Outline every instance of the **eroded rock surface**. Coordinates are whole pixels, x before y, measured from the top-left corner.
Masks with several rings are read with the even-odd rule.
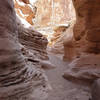
[[[72,53],[73,49],[73,45],[74,47],[75,54],[76,56],[72,61],[69,66],[70,72],[66,72],[64,76],[68,78],[69,77],[71,77],[81,79],[85,79],[93,81],[94,80],[100,77],[100,73],[99,68],[100,65],[99,60],[100,54],[99,56],[100,51],[99,48],[100,40],[99,42],[100,33],[99,35],[100,19],[100,12],[99,14],[100,6],[100,1],[98,0],[80,0],[73,0],[73,2],[76,12],[76,23],[74,27],[74,32],[72,40],[74,42],[70,43],[72,44],[71,50],[70,50]],[[67,49],[66,48],[66,53],[69,47],[66,45],[65,45]],[[70,57],[69,55],[68,59]]]
[[[35,17],[37,9],[34,5],[31,4],[29,0],[14,0],[14,4],[15,6],[16,12],[20,19],[24,19],[26,22],[30,24],[31,25],[29,26],[34,25],[34,21],[33,21]],[[24,24],[25,24],[25,23],[24,22]]]
[[[100,41],[99,40],[100,35],[97,33],[99,33],[100,21],[99,17],[100,15],[98,12],[99,12],[100,6],[99,7],[100,1],[98,0],[94,1],[84,0],[80,2],[79,0],[74,1],[74,0],[73,1],[76,11],[77,19],[74,29],[74,36],[76,40],[78,40],[83,39],[85,44],[86,43],[89,45],[86,47],[85,47],[87,51],[87,52],[91,52],[88,50],[92,50],[90,51],[94,53],[97,52],[98,52],[99,47],[98,45]],[[86,46],[86,44],[84,45]],[[82,45],[81,47],[83,47]]]
[[[19,40],[23,46],[27,49],[32,53],[34,58],[32,59],[37,59],[48,60],[48,58],[46,50],[48,42],[48,40],[40,33],[32,29],[21,27],[19,29]],[[33,49],[33,53],[32,51]]]
[[[13,0],[0,0],[0,37],[0,67],[0,100],[34,100],[32,99],[39,100],[44,100],[47,96],[48,85],[47,78],[44,73],[44,71],[37,65],[41,66],[37,63],[37,64],[33,62],[33,63],[30,61],[24,56],[23,55],[21,51],[23,46],[19,43],[18,34],[19,31],[18,30],[16,19],[16,15],[14,9],[14,5]],[[40,35],[36,37],[43,37]],[[43,41],[40,38],[41,42]],[[47,44],[47,40],[46,43],[44,44]],[[26,36],[25,38],[27,39]],[[25,36],[24,34],[23,36]],[[44,40],[45,42],[45,39]]]
[[[67,78],[69,77],[69,79],[72,78],[76,78],[81,80],[85,80],[90,81],[88,80],[92,81],[95,80],[100,77],[99,71],[100,67],[99,69],[100,64],[99,59],[100,59],[100,55],[96,55],[90,54],[92,55],[84,55],[80,57],[82,58],[78,58],[72,61],[69,65],[69,67],[64,75],[64,77],[68,77]]]
[[[64,38],[66,35],[66,30],[68,29],[69,25],[67,24],[65,25],[63,25],[55,26],[54,31],[54,33],[51,39],[51,52],[55,54],[64,54],[64,49],[63,42]]]

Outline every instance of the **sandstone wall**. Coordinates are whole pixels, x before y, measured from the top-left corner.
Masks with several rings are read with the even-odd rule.
[[[39,62],[34,59],[34,57],[32,58],[33,60],[28,59],[28,57],[23,55],[22,53],[24,45],[23,47],[23,45],[19,43],[19,38],[18,40],[19,34],[18,36],[19,29],[16,20],[16,15],[14,9],[14,5],[13,0],[0,0],[0,100],[34,100],[32,99],[39,100],[45,100],[47,96],[47,90],[48,84],[47,79],[45,75],[43,70],[40,68],[41,66]],[[40,33],[40,37],[41,37],[43,36]],[[47,42],[44,44],[46,47]],[[39,34],[38,32],[37,34]],[[42,38],[41,39],[42,42]],[[45,38],[44,40],[46,40]],[[45,46],[44,48],[46,48]],[[34,33],[35,35],[35,32]]]
[[[69,57],[71,56],[73,59],[69,66],[70,66],[65,75],[65,77],[75,78],[80,79],[90,80],[92,81],[98,78],[100,78],[99,69],[100,71],[100,63],[99,59],[100,55],[100,33],[99,35],[100,29],[100,12],[99,14],[100,8],[100,1],[98,0],[73,0],[73,2],[76,12],[76,23],[74,27],[74,31],[72,40],[71,41],[73,42],[69,42],[70,45],[72,45],[72,47],[68,46],[68,41],[66,42],[65,47],[68,49],[65,50],[66,54],[69,54],[71,52],[67,50],[70,48],[72,52],[73,50],[75,51],[74,54],[77,55],[73,57],[73,56],[69,55]],[[74,49],[73,47],[74,45]]]
[[[14,3],[17,14],[20,19],[22,19],[23,23],[24,24],[28,24],[31,25],[29,26],[34,25],[34,21],[32,20],[36,17],[35,16],[37,9],[34,5],[30,5],[32,4],[28,1],[30,0],[14,0]],[[26,20],[26,23],[25,22]]]

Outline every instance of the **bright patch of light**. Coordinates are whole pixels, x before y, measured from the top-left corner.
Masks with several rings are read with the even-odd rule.
[[[28,28],[32,26],[26,21],[26,20],[22,18],[17,14],[17,16],[20,20],[22,24],[23,24],[25,28]]]
[[[19,0],[16,0],[17,2],[20,6],[24,6],[25,4],[23,2],[19,2]]]
[[[38,0],[29,0],[30,3],[33,4]]]
[[[41,28],[36,30],[41,33],[45,36],[46,36],[49,42],[51,41],[51,38],[53,38],[54,30],[50,27],[44,27],[46,28]]]

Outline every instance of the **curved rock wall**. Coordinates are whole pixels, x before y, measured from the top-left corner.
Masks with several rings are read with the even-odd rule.
[[[79,79],[91,80],[92,81],[98,78],[100,78],[100,66],[99,60],[100,54],[100,45],[99,47],[100,41],[100,33],[99,35],[100,29],[100,12],[99,14],[100,8],[100,1],[98,0],[73,0],[74,8],[75,6],[76,14],[77,18],[76,23],[74,27],[74,31],[72,40],[73,42],[71,43],[72,47],[71,48],[66,45],[65,44],[66,48],[68,48],[72,49],[71,50],[75,49],[75,54],[76,56],[72,61],[69,66],[70,66],[69,71],[68,69],[64,77],[68,77],[72,78],[73,77]],[[69,52],[67,50],[65,51],[68,55]],[[73,47],[74,45],[74,48]]]
[[[0,0],[0,100],[40,100],[38,99],[43,100],[46,98],[47,94],[47,90],[48,84],[47,79],[42,69],[39,67],[40,65],[34,61],[32,62],[25,57],[23,56],[21,52],[22,48],[21,44],[19,43],[18,34],[18,29],[17,25],[15,12],[14,9],[14,5],[13,0]]]
[[[76,40],[79,40],[84,38],[85,39],[84,42],[85,40],[84,44],[86,41],[85,47],[86,45],[85,49],[86,47],[86,51],[92,53],[90,52],[95,53],[100,53],[99,48],[100,36],[99,34],[100,20],[99,18],[100,16],[99,12],[100,6],[99,7],[100,1],[98,0],[94,1],[90,1],[86,0],[81,1],[81,4],[79,5],[76,4],[80,1],[76,0],[78,1],[74,1],[74,4],[76,8],[77,17],[77,21],[75,26],[74,29],[74,35]]]

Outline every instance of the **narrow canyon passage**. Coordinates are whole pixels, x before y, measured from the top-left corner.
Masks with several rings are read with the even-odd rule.
[[[0,100],[100,100],[100,0],[0,0]]]

